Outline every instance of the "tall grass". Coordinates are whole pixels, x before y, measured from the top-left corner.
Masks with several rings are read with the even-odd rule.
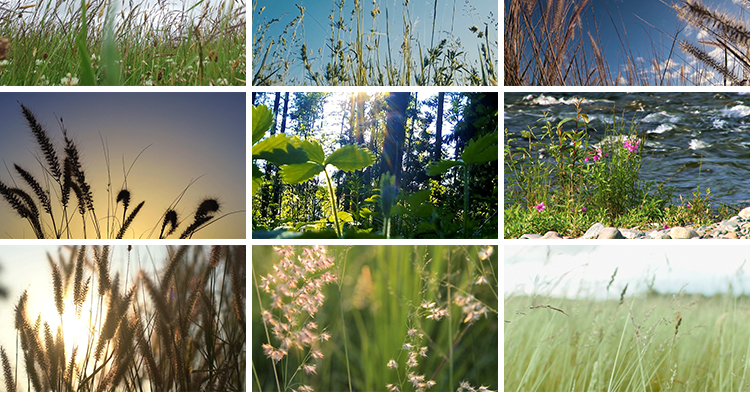
[[[505,85],[672,85],[702,84],[706,82],[704,70],[688,61],[678,64],[677,38],[684,28],[678,26],[675,32],[662,31],[660,27],[651,25],[665,39],[654,38],[649,32],[640,53],[629,43],[627,30],[613,22],[617,16],[606,10],[615,32],[622,60],[615,62],[607,56],[599,29],[605,23],[596,19],[593,10],[599,4],[588,0],[561,1],[555,0],[509,0],[506,4],[504,46]],[[643,22],[648,24],[647,15]]]
[[[292,247],[255,246],[253,252],[253,389],[267,391],[309,390],[324,391],[350,391],[421,390],[454,391],[463,386],[477,390],[498,389],[497,323],[497,247],[455,246],[412,246]]]
[[[102,0],[85,1],[45,0],[39,1],[17,0],[13,3],[6,1],[0,9],[0,47],[7,47],[5,56],[0,56],[0,85],[244,85],[246,80],[246,32],[244,0],[200,1],[190,8],[175,9],[168,1],[160,1],[150,8],[143,2],[127,1],[117,10],[115,3]]]
[[[140,269],[134,279],[127,274],[136,273],[136,268],[131,266],[131,247],[127,246],[127,273],[111,273],[108,266],[114,249],[107,247],[70,247],[70,254],[58,260],[48,257],[52,272],[55,304],[60,321],[49,322],[28,311],[27,304],[35,295],[24,292],[15,307],[15,327],[19,341],[15,354],[24,360],[12,363],[6,347],[1,350],[5,386],[7,390],[62,391],[243,391],[245,387],[245,246],[181,247],[169,248],[169,257],[162,268],[151,270]],[[89,329],[88,333],[67,333],[67,320],[83,320]],[[26,377],[17,374],[19,366]],[[5,346],[11,343],[11,339],[4,339]],[[9,323],[11,317],[3,317],[4,322]]]
[[[130,206],[132,194],[127,187],[127,175],[115,197],[110,183],[108,155],[106,151],[108,174],[106,216],[97,215],[93,190],[87,178],[77,144],[60,120],[64,145],[59,148],[53,144],[46,129],[42,126],[33,112],[21,103],[22,113],[38,146],[40,156],[38,160],[43,172],[40,178],[26,168],[14,163],[14,168],[20,180],[7,183],[0,181],[0,196],[21,219],[27,221],[36,238],[114,238],[121,239],[132,234],[132,225],[146,201],[141,201],[134,208]],[[198,205],[191,219],[179,219],[176,208],[188,188],[184,188],[167,208],[160,218],[151,218],[152,227],[149,233],[143,233],[135,237],[152,237],[160,229],[158,238],[167,238],[181,228],[180,239],[191,238],[199,231],[231,213],[217,216],[221,208],[218,198],[212,197],[204,198]],[[28,189],[18,185],[22,180]]]
[[[747,391],[750,383],[750,372],[747,357],[750,347],[746,317],[750,313],[746,296],[733,296],[734,290],[728,289],[726,294],[709,297],[680,293],[669,296],[652,292],[630,296],[623,290],[623,296],[604,301],[588,299],[567,299],[541,295],[508,295],[505,299],[504,391],[552,391],[556,392],[581,391],[674,391],[678,392]]]
[[[497,26],[492,11],[483,26],[450,26],[435,40],[436,33],[440,34],[436,21],[438,7],[451,7],[451,3],[435,0],[433,8],[429,43],[423,42],[415,31],[416,19],[412,15],[413,5],[407,0],[402,0],[402,15],[394,17],[389,11],[387,2],[373,2],[369,15],[365,14],[364,1],[355,0],[351,12],[345,11],[346,0],[332,0],[329,21],[330,33],[323,48],[314,48],[308,45],[304,36],[297,35],[300,26],[304,32],[305,7],[298,6],[299,14],[286,24],[279,37],[267,37],[270,28],[281,21],[277,16],[257,24],[257,30],[253,40],[253,85],[321,85],[328,86],[351,85],[359,86],[460,85],[497,86]],[[469,47],[460,42],[454,29],[468,29],[478,40]],[[259,8],[254,1],[253,10],[256,20],[260,20],[265,7]],[[380,31],[380,19],[384,14],[386,31]],[[300,68],[304,69],[302,78],[294,72]],[[476,14],[476,9],[467,1],[470,11]],[[467,53],[471,53],[477,60],[471,60]],[[391,41],[391,37],[403,37],[399,40]],[[454,20],[456,11],[453,5]]]

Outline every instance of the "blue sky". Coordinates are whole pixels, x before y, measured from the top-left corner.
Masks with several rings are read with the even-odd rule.
[[[667,75],[676,75],[681,65],[686,65],[690,71],[695,59],[683,53],[678,44],[674,46],[671,65],[665,63],[672,49],[673,37],[693,43],[700,39],[706,39],[705,34],[688,25],[677,17],[676,11],[660,0],[592,0],[594,12],[604,48],[614,75],[618,74],[616,65],[622,63],[626,56],[617,33],[630,48],[634,57],[643,57],[645,69],[653,73],[651,62],[654,58],[654,50],[661,62],[662,70],[666,69]],[[709,9],[719,10],[735,17],[739,17],[744,21],[750,20],[747,7],[735,4],[741,0],[702,0]],[[712,47],[703,47],[709,53],[716,49]],[[666,3],[670,4],[677,1],[667,0]],[[612,20],[618,26],[615,30]]]
[[[582,20],[584,32],[589,31],[601,40],[601,49],[604,54],[612,72],[612,78],[617,77],[618,65],[622,65],[625,59],[632,54],[633,58],[643,58],[642,69],[649,73],[653,82],[653,70],[652,61],[655,56],[662,62],[662,71],[666,65],[667,72],[675,75],[680,66],[684,65],[689,67],[694,60],[683,53],[678,44],[672,48],[674,36],[694,43],[699,39],[707,38],[700,31],[688,26],[676,16],[676,11],[667,5],[678,0],[595,0],[591,0],[586,14]],[[717,9],[746,22],[750,21],[750,8],[736,4],[742,0],[703,0],[702,2],[711,9]],[[673,48],[672,64],[664,63]],[[590,55],[589,38],[583,34],[587,49]],[[709,52],[716,49],[708,46],[703,49]],[[624,74],[624,67],[619,70]],[[504,0],[507,5],[510,0]],[[720,58],[723,64],[723,54]]]
[[[108,144],[113,195],[115,196],[123,184],[123,163],[126,170],[144,149],[127,178],[133,207],[142,201],[147,201],[133,224],[133,232],[126,237],[146,237],[164,211],[190,182],[200,177],[187,191],[177,210],[181,218],[188,220],[204,197],[218,197],[223,213],[245,209],[246,201],[246,93],[0,93],[0,119],[4,120],[0,134],[0,178],[6,185],[18,185],[28,188],[12,168],[15,162],[39,178],[43,173],[37,159],[40,155],[37,145],[21,112],[19,101],[33,111],[58,149],[63,143],[63,136],[57,121],[62,116],[70,137],[78,144],[87,180],[92,188],[99,218],[107,215],[107,167],[101,138]],[[228,216],[197,234],[198,238],[245,238],[245,212]],[[34,236],[29,225],[17,215],[3,199],[0,203],[0,238],[28,238]],[[53,207],[59,217],[61,209]],[[152,238],[159,237],[158,228]]]
[[[286,25],[294,18],[301,15],[297,5],[305,8],[303,25],[287,34],[286,39],[291,41],[291,36],[294,32],[300,38],[304,37],[308,49],[312,50],[313,70],[324,72],[330,51],[325,46],[330,36],[331,28],[329,24],[332,7],[332,0],[254,0],[252,14],[253,40],[258,33],[258,26],[277,18],[281,21],[275,23],[265,32],[267,38],[278,38]],[[451,32],[460,39],[469,60],[476,60],[480,40],[469,30],[473,25],[484,30],[485,22],[490,26],[490,41],[493,46],[498,39],[499,4],[498,0],[438,0],[435,24],[435,46]],[[404,0],[361,0],[364,7],[362,26],[366,34],[372,27],[372,12],[374,4],[380,11],[377,20],[376,32],[386,33],[386,7],[390,26],[391,53],[394,58],[400,59],[399,53],[403,39]],[[414,24],[412,34],[420,40],[423,56],[430,47],[435,0],[407,0],[410,20]],[[290,69],[290,76],[301,76],[304,69],[299,60],[302,41],[288,48],[294,61]],[[354,0],[345,0],[343,16],[345,25],[352,26],[351,13],[354,7]],[[379,35],[382,52],[387,48],[386,35]],[[351,41],[347,33],[347,37],[340,37],[345,43]],[[381,64],[385,61],[384,52],[381,56]],[[338,8],[336,7],[336,15],[334,19],[338,20]],[[318,54],[318,48],[323,49],[322,54]],[[418,54],[418,48],[413,48],[414,53]],[[496,56],[498,47],[493,47]],[[341,0],[335,0],[337,6]]]

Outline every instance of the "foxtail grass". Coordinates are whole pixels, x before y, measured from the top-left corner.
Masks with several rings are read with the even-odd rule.
[[[0,180],[0,196],[20,218],[28,222],[36,238],[102,238],[151,237],[160,226],[159,238],[165,238],[177,232],[182,227],[180,238],[192,238],[201,230],[226,216],[239,212],[230,212],[216,216],[221,210],[220,200],[216,197],[207,197],[198,204],[191,221],[178,221],[177,205],[194,181],[181,191],[154,226],[149,230],[136,234],[132,229],[146,201],[141,201],[131,211],[131,201],[135,193],[125,187],[121,188],[115,197],[110,194],[109,155],[104,146],[108,173],[107,188],[107,215],[103,217],[97,216],[94,190],[86,173],[78,145],[59,119],[64,144],[59,148],[54,145],[48,133],[31,110],[21,103],[22,113],[37,144],[43,160],[38,160],[42,170],[41,178],[17,163],[12,166],[29,189],[24,189],[14,180],[7,183]],[[115,216],[122,205],[122,217]],[[127,185],[128,171],[125,175],[126,179],[122,184]]]

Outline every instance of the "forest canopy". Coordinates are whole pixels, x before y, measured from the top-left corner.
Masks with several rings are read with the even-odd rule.
[[[267,93],[253,92],[253,238],[284,237],[468,238],[498,238],[498,93],[440,93],[432,95],[413,93],[351,93],[291,92]]]

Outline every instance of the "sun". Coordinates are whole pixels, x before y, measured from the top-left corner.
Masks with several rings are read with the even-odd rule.
[[[62,334],[64,341],[66,358],[69,358],[75,348],[78,348],[76,360],[79,364],[85,355],[85,351],[89,342],[95,342],[98,332],[89,317],[93,315],[90,301],[84,302],[79,315],[76,312],[76,308],[71,298],[67,298],[64,302],[64,309],[62,317]],[[61,319],[54,305],[52,305],[44,310],[42,314],[42,320],[48,323],[53,334],[55,336],[61,324]]]

